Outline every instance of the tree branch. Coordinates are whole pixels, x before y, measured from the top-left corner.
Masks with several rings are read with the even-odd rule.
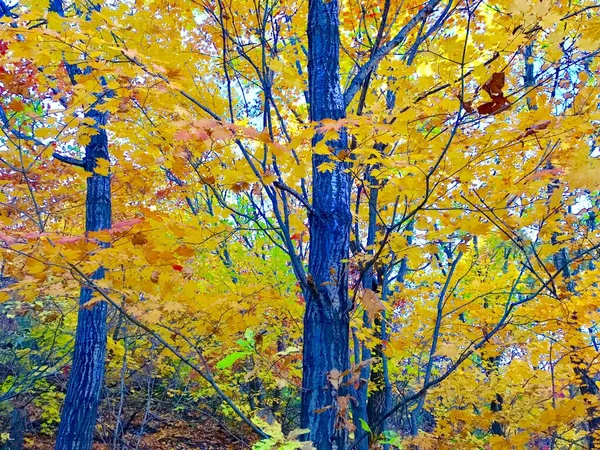
[[[283,191],[287,192],[302,203],[303,206],[311,213],[313,213],[313,208],[309,203],[301,194],[279,181],[275,181],[273,184],[275,187]]]
[[[79,167],[84,167],[84,163],[83,160],[59,154],[59,153],[55,152],[52,154],[53,158],[54,158],[64,163],[72,165]]]
[[[395,37],[380,47],[378,51],[374,53],[370,59],[362,66],[352,80],[344,95],[344,103],[347,108],[369,74],[374,70],[384,57],[388,55],[392,50],[401,44],[416,25],[420,22],[426,20],[427,17],[432,14],[436,7],[442,0],[429,0],[425,7],[418,12],[396,35]]]

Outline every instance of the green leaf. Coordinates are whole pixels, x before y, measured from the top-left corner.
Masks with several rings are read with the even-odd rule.
[[[231,367],[236,361],[245,356],[248,355],[248,352],[237,351],[228,355],[217,363],[216,367],[219,369],[225,369]]]
[[[371,430],[368,424],[364,419],[360,418],[359,420],[361,424],[361,428],[369,433],[371,433]]]
[[[392,445],[400,450],[402,450],[403,449],[401,437],[396,432],[389,430],[387,430],[382,433],[384,440],[379,443],[382,444],[387,444]]]

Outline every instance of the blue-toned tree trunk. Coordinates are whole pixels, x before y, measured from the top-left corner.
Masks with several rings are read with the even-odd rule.
[[[107,328],[106,330],[107,303],[102,300],[90,308],[80,307],[78,317],[72,365],[55,448],[57,450],[91,450],[92,446],[100,395],[103,384]],[[87,180],[86,209],[86,232],[109,229],[111,225],[111,196],[110,177],[93,172],[98,158],[109,159],[107,134],[104,129],[107,119],[107,114],[92,110],[86,115],[94,120],[98,134],[94,135],[85,150],[84,169],[92,174]],[[87,287],[82,287],[80,294],[80,306],[84,305],[92,299],[93,291]],[[92,279],[101,279],[104,275],[104,269],[100,268],[92,275]]]
[[[75,343],[66,396],[63,406],[55,447],[56,450],[91,450],[92,448],[100,396],[103,385],[107,330],[107,305],[103,300],[90,307],[82,307],[93,298],[93,290],[83,285],[80,292],[78,319],[76,330]],[[110,229],[112,211],[110,177],[94,172],[98,159],[109,160],[108,138],[105,128],[109,114],[92,108],[85,115],[92,119],[96,133],[85,148],[85,154],[82,167],[91,174],[87,179],[86,202],[86,233],[96,231]],[[63,17],[64,13],[62,0],[50,0],[49,9]],[[81,73],[77,66],[65,64],[74,83],[75,76]],[[91,279],[98,280],[104,278],[104,269],[100,267],[91,275]]]
[[[328,155],[313,155],[312,165],[313,169],[312,203],[313,211],[310,216],[310,248],[308,286],[305,293],[306,307],[304,322],[303,371],[301,418],[302,427],[311,429],[308,437],[319,450],[344,449],[347,439],[347,431],[342,427],[338,399],[346,395],[347,389],[336,381],[328,381],[328,374],[340,373],[348,369],[349,322],[350,300],[348,296],[348,278],[346,261],[349,255],[350,228],[352,219],[350,205],[351,178],[349,173],[344,172],[345,165],[338,162],[333,170],[322,172],[317,169],[322,163],[331,161]],[[308,20],[308,60],[310,119],[317,122],[326,119],[340,119],[346,116],[339,78],[339,25],[337,0],[310,0]],[[347,135],[342,131],[337,141],[328,143],[335,153],[347,148]],[[317,135],[312,143],[317,143],[322,137]]]

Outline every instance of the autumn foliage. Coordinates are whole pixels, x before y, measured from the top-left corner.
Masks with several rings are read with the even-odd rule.
[[[14,5],[0,0],[0,426],[0,445],[16,437],[14,423],[26,423],[25,449],[54,439],[68,383],[78,313],[107,305],[105,380],[95,432],[97,448],[158,448],[162,445],[200,445],[191,431],[206,420],[207,442],[227,448],[311,448],[301,415],[334,414],[332,434],[343,435],[349,448],[458,449],[576,449],[600,447],[600,286],[600,143],[600,10],[596,1],[512,0],[477,1],[317,0],[152,0],[89,2],[24,1]],[[301,402],[306,297],[343,289],[350,300],[348,365],[321,375],[331,403],[309,410]],[[339,8],[339,82],[345,117],[311,121],[309,104],[326,100],[309,97],[311,70],[307,25],[310,3]],[[319,249],[311,238],[320,196],[336,199],[338,184],[326,192],[313,191],[313,181],[321,174],[350,177],[348,257],[317,287],[308,265]],[[111,180],[112,227],[86,232],[86,199],[93,176]],[[85,150],[105,130],[110,157],[90,159]],[[177,442],[165,438],[169,425],[185,436]],[[80,305],[81,288],[91,290],[91,299]]]

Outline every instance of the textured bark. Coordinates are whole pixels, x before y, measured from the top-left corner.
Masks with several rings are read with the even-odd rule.
[[[107,304],[102,301],[90,308],[82,307],[79,310],[72,365],[55,448],[57,450],[90,450],[92,446],[100,394],[103,384],[106,341],[106,326]],[[93,172],[97,158],[109,159],[107,134],[103,127],[106,123],[107,115],[91,109],[87,116],[93,118],[99,133],[93,136],[86,149],[84,164],[85,169],[93,174],[87,179],[86,214],[86,232],[109,229],[111,225],[111,199],[110,178]],[[82,287],[80,294],[80,305],[84,305],[91,300],[93,291],[87,287]],[[105,269],[99,268],[91,277],[96,280],[103,278]]]
[[[9,440],[5,447],[6,450],[22,450],[24,443],[26,420],[27,418],[25,408],[15,405],[11,415],[9,435]]]
[[[336,164],[334,171],[318,172],[318,165],[331,160],[327,155],[313,155],[313,211],[309,218],[310,230],[310,249],[308,287],[305,292],[306,306],[304,321],[303,374],[301,416],[302,428],[310,428],[308,437],[319,450],[342,449],[346,446],[347,433],[340,423],[338,398],[346,395],[346,388],[339,385],[339,391],[328,381],[327,376],[334,369],[342,372],[348,368],[349,314],[351,303],[348,297],[348,279],[346,263],[341,261],[348,259],[351,221],[350,199],[351,179],[344,164]],[[308,61],[310,117],[313,121],[343,118],[345,114],[339,76],[339,36],[338,1],[310,0],[308,22]],[[348,146],[345,132],[341,132],[338,141],[327,143],[337,153]],[[322,136],[315,136],[315,145]]]

